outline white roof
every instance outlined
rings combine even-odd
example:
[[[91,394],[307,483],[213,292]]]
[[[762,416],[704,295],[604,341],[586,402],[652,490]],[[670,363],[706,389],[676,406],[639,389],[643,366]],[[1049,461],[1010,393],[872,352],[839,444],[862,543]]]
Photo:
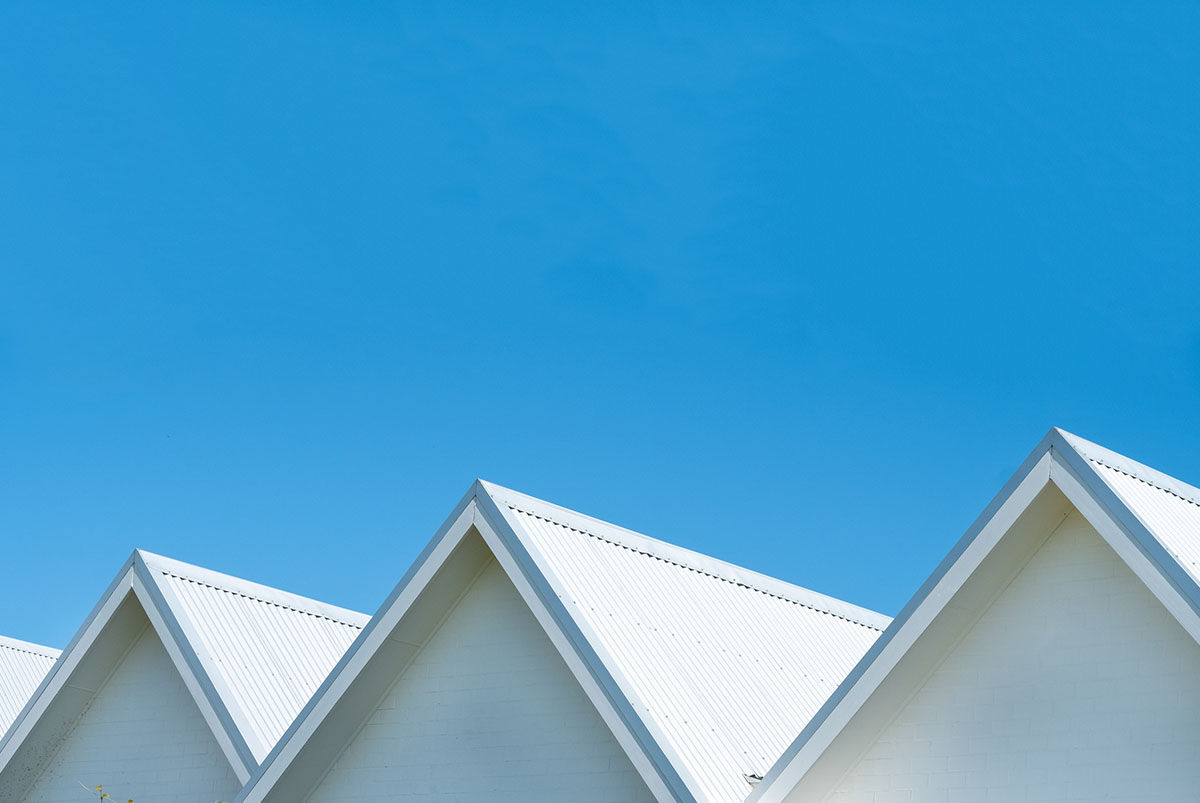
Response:
[[[142,551],[138,552],[157,578],[165,597],[208,671],[222,682],[231,709],[242,713],[238,718],[257,761],[263,759],[370,619],[366,615]]]
[[[60,654],[58,650],[6,637],[0,636],[0,736],[4,733],[16,718],[49,671]]]
[[[645,536],[485,482],[493,498],[504,504],[529,544],[561,584],[560,595],[573,616],[587,624],[618,674],[628,682],[630,697],[642,716],[653,721],[673,748],[684,771],[694,779],[698,799],[713,801],[741,800],[752,790],[746,776],[762,777],[891,621],[888,617]]]
[[[1200,583],[1200,489],[1081,438],[1064,432],[1064,436],[1078,452],[1088,460],[1102,479],[1193,579]]]
[[[0,743],[0,799],[17,792],[61,734],[63,723],[74,722],[149,619],[238,777],[244,782],[368,622],[368,616],[139,550],[131,556]]]
[[[388,650],[417,650],[484,561],[496,557],[659,801],[740,801],[753,789],[749,778],[765,772],[887,626],[889,618],[488,483],[476,482],[334,672],[242,792],[238,801],[291,800],[306,789],[362,720],[406,658]]]
[[[1057,428],[1051,430],[865,656],[768,773],[749,799],[755,803],[780,803],[786,799],[826,799],[849,762],[866,748],[865,742],[886,723],[948,647],[988,602],[1040,541],[1034,537],[1062,519],[1065,504],[1079,511],[1189,634],[1200,643],[1200,490]],[[1053,485],[1059,493],[1043,493]]]

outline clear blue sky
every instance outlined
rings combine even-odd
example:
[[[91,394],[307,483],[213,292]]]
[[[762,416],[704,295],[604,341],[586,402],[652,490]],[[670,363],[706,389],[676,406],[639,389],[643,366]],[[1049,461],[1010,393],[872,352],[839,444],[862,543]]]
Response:
[[[6,4],[0,23],[0,634],[63,646],[132,549],[137,546],[364,611],[374,611],[476,475],[890,614],[896,612],[1051,425],[1059,425],[1190,481],[1200,482],[1200,7],[1193,3],[894,4],[890,3],[426,5],[277,3]]]

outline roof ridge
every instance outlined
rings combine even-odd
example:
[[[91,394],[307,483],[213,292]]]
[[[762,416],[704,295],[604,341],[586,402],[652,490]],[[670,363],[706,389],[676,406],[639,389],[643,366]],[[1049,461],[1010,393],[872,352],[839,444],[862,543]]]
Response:
[[[813,600],[802,599],[767,589],[744,580],[726,576],[686,563],[681,560],[656,553],[647,545],[635,545],[623,542],[614,537],[601,534],[573,524],[569,524],[537,511],[525,509],[511,501],[505,501],[510,508],[517,511],[613,545],[639,553],[684,569],[797,605],[830,616],[881,632],[884,628],[853,617],[842,615],[831,610],[832,606],[817,605]],[[825,597],[818,592],[780,580],[775,581],[809,595]],[[650,536],[640,536],[651,541]],[[708,559],[724,563],[714,558]]]
[[[165,575],[245,598],[261,603],[319,618],[324,619],[361,630],[364,625],[302,608],[295,605],[289,605],[241,590],[222,586],[215,583],[172,571],[164,567],[157,567],[158,571]]]

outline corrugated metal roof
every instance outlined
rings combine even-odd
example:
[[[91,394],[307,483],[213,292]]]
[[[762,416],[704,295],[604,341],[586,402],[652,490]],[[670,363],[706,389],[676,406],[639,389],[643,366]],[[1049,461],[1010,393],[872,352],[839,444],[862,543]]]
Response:
[[[143,552],[148,566],[160,577],[169,603],[181,619],[185,617],[198,643],[192,645],[211,672],[219,673],[233,699],[225,704],[239,708],[255,739],[249,740],[261,762],[369,620],[369,616]]]
[[[494,498],[507,506],[539,563],[556,578],[569,612],[587,625],[616,666],[611,668],[639,713],[658,727],[706,801],[742,801],[752,789],[747,777],[764,775],[891,621],[867,610],[488,484]]]
[[[1104,481],[1120,498],[1193,579],[1200,583],[1200,490],[1113,453],[1099,454],[1093,444],[1087,444],[1081,451]]]
[[[9,728],[58,658],[60,651],[54,649],[0,636],[0,736]]]

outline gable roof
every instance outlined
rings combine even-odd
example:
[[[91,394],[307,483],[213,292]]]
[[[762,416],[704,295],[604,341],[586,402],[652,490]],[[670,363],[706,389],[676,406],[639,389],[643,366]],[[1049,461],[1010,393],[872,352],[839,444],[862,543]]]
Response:
[[[239,779],[244,782],[367,622],[368,616],[138,550],[133,553],[0,743],[0,799],[22,787],[86,707],[137,636],[149,625],[155,630]]]
[[[696,799],[719,801],[742,799],[752,790],[746,776],[761,777],[890,622],[889,618],[808,590],[578,514],[507,489],[485,483],[490,495],[543,561],[572,617],[586,623],[643,718],[652,721],[695,786]]]
[[[907,696],[974,619],[972,613],[985,608],[995,591],[1015,573],[1051,523],[1071,507],[1077,509],[1192,637],[1200,643],[1200,573],[1196,570],[1200,547],[1200,495],[1195,488],[1055,427],[1051,430],[807,726],[749,797],[747,803],[777,803],[795,792],[801,799],[821,799],[841,777],[839,770],[857,755],[890,714]]]
[[[1128,509],[1162,545],[1195,582],[1200,583],[1200,489],[1069,433],[1063,432],[1063,437],[1091,466]]]
[[[0,635],[0,735],[4,734],[33,694],[60,654],[58,650],[6,637]]]
[[[489,483],[477,480],[349,652],[237,799],[246,801],[291,800],[315,783],[369,712],[374,702],[431,634],[438,621],[482,564],[494,554],[658,800],[721,801],[744,798],[751,788],[748,776],[762,774],[887,625],[889,618]]]
[[[161,593],[204,668],[227,699],[235,722],[246,740],[257,763],[263,759],[370,619],[367,615],[142,551],[138,552],[157,582],[156,593]]]

